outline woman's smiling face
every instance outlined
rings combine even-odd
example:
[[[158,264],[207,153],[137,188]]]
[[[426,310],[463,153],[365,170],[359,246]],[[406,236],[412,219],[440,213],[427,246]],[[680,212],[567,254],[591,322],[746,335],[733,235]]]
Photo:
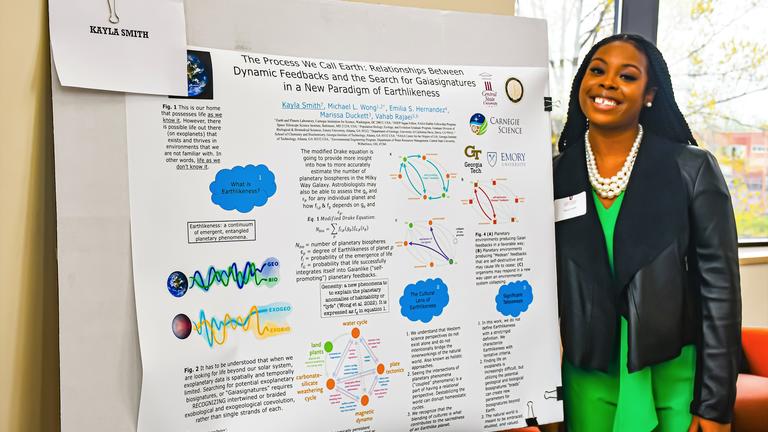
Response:
[[[635,127],[645,103],[652,102],[655,92],[655,88],[646,89],[648,82],[647,58],[633,43],[621,41],[616,41],[601,47],[593,55],[579,88],[579,103],[581,108],[591,125],[609,129],[621,129]]]

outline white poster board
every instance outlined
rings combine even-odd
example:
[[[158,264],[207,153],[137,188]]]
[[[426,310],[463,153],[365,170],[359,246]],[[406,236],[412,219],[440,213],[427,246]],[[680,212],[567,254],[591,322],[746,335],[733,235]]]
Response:
[[[54,82],[54,121],[56,140],[56,164],[60,297],[62,430],[136,430],[141,371],[130,261],[125,96],[74,89],[64,89]],[[442,12],[330,2],[281,2],[273,3],[234,1],[214,5],[201,1],[186,1],[188,40],[192,44],[214,48],[280,55],[387,63],[509,67],[524,66],[547,67],[546,29],[543,21],[472,14]],[[287,31],[287,22],[295,29],[312,29],[311,38],[306,31]],[[557,366],[560,357],[554,356],[551,363]]]

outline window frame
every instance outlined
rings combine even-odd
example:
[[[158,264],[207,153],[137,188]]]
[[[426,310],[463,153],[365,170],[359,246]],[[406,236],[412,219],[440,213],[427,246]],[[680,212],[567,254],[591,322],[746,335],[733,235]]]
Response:
[[[659,15],[659,4],[660,0],[616,0],[614,7],[615,18],[614,21],[614,34],[619,33],[633,33],[641,35],[655,44],[657,43],[657,38]],[[753,239],[743,239],[739,236],[738,241],[739,248],[749,248],[764,247],[768,246],[768,237]]]

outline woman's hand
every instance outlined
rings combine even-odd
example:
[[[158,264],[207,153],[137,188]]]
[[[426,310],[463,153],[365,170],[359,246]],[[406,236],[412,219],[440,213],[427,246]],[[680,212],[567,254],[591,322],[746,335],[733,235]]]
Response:
[[[731,432],[731,423],[724,424],[702,418],[694,415],[690,426],[687,432]]]

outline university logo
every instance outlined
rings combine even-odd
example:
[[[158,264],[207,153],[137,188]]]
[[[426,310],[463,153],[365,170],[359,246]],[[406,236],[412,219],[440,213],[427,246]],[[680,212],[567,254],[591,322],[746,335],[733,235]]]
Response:
[[[487,152],[487,160],[489,164],[492,169],[497,164],[498,158],[498,153],[496,152]]]
[[[523,97],[524,93],[524,89],[521,81],[517,78],[511,77],[506,81],[505,86],[506,95],[508,96],[509,100],[515,103],[519,102]]]
[[[482,152],[482,150],[477,149],[472,145],[467,145],[469,146],[465,147],[464,152],[465,156],[471,159],[478,160],[479,160],[479,156]]]
[[[483,104],[487,106],[496,106],[497,104],[496,100],[497,94],[493,89],[492,80],[492,75],[484,72],[479,75],[484,80],[484,90],[482,91],[483,99]]]
[[[486,132],[488,124],[486,117],[480,113],[476,113],[471,116],[470,122],[470,127],[473,133],[478,136],[482,135]]]
[[[527,162],[527,156],[525,152],[502,152],[500,155],[501,166],[506,167],[522,167],[526,166]]]

